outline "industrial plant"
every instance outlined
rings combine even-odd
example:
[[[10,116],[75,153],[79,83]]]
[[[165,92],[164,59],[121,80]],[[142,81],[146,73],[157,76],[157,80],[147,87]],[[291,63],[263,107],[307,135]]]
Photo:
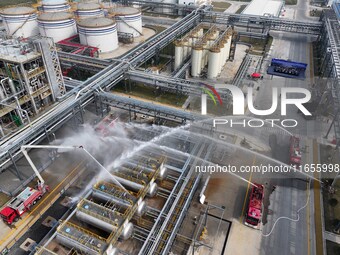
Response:
[[[340,62],[340,0],[253,0],[249,1],[145,0],[40,0],[34,1],[12,0],[0,4],[0,253],[14,255],[88,255],[221,254],[284,255],[304,254],[331,255],[340,254],[340,183],[339,179],[340,165]]]

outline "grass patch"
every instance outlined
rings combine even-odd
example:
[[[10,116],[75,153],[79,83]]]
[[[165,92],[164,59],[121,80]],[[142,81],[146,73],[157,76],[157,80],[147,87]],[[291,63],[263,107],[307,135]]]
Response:
[[[226,2],[212,2],[213,8],[214,6],[213,10],[219,12],[223,12],[231,6],[231,4]]]
[[[264,50],[264,52],[265,52],[269,50],[273,41],[273,38],[274,37],[270,36],[269,37],[267,40],[248,37],[240,37],[240,41],[246,43],[248,43],[252,45],[252,47],[250,51],[251,54],[260,55],[262,55]]]
[[[236,14],[241,14],[243,10],[248,6],[246,5],[241,5],[240,7],[236,12]]]
[[[158,90],[153,87],[152,87],[137,83],[133,83],[133,85],[131,85],[131,92],[127,92],[125,91],[125,87],[123,83],[120,84],[114,87],[113,92],[115,91],[142,98],[152,101],[178,107],[181,107],[184,103],[187,97],[188,96],[182,95],[177,95],[173,93],[165,92]]]
[[[286,0],[285,3],[285,5],[296,5],[297,4],[297,0]]]
[[[9,5],[24,4],[34,4],[37,2],[33,0],[1,0],[0,3],[0,7],[8,6]]]
[[[167,29],[166,27],[155,25],[148,25],[150,24],[143,26],[149,28],[150,28],[155,30],[157,34],[158,33],[159,33]]]
[[[165,14],[157,13],[149,12],[145,11],[144,13],[143,11],[143,15],[147,16],[156,17],[163,17],[167,18],[176,19],[181,16],[177,15],[178,14]]]

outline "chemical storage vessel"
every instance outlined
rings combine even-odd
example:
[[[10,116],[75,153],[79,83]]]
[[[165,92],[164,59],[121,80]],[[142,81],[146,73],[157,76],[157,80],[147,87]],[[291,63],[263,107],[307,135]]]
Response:
[[[102,53],[110,52],[118,48],[118,41],[117,28],[116,23],[112,19],[106,18],[89,18],[85,19],[79,20],[78,25],[78,30],[81,44],[96,47],[100,49],[98,50]]]
[[[3,24],[4,24],[6,31],[9,36],[15,36],[27,38],[39,34],[36,11],[34,8],[21,6],[23,7],[15,7],[7,8],[0,10],[0,15],[3,20]]]

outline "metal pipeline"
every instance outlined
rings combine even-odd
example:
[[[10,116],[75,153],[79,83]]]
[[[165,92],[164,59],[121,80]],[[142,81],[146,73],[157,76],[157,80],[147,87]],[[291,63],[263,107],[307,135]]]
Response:
[[[24,89],[20,90],[20,91],[15,93],[15,94],[3,99],[2,98],[1,104],[2,102],[6,102],[11,99],[12,99],[16,96],[20,95],[21,93],[25,92],[25,89]],[[0,97],[1,99],[1,95]]]
[[[23,109],[11,106],[12,105],[3,104],[5,103],[0,103],[0,105],[3,105],[10,108],[15,109],[13,110],[18,110],[24,112],[27,118],[29,126],[32,127],[31,124],[31,122],[27,111]]]
[[[7,77],[5,78],[0,81],[3,91],[5,97],[7,97],[7,95],[3,82],[9,79],[9,77]]]

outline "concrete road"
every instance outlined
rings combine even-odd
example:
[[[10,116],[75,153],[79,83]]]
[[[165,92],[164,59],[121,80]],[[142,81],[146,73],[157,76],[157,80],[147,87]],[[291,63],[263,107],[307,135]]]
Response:
[[[290,15],[287,16],[287,18],[292,18],[301,21],[318,21],[319,19],[319,17],[311,17],[309,13],[311,9],[315,9],[315,6],[310,6],[309,1],[303,0],[298,0],[297,3],[297,5],[286,5],[285,8]]]
[[[258,107],[258,109],[269,109],[272,104],[272,88],[275,87],[279,88],[290,87],[306,88],[311,90],[314,83],[310,68],[312,68],[310,61],[311,43],[315,38],[313,37],[306,37],[305,35],[281,33],[272,32],[272,36],[274,37],[272,49],[264,60],[262,71],[264,78],[263,80],[258,82],[257,84],[260,88],[257,94],[256,92],[254,105]],[[311,138],[318,138],[322,136],[325,127],[323,122],[316,120],[308,120],[304,119],[302,114],[298,113],[296,107],[292,105],[288,105],[287,110],[287,116],[281,116],[281,108],[279,103],[277,110],[270,116],[266,116],[267,119],[273,118],[274,119],[295,119],[299,124],[293,128],[287,128],[288,131],[299,136]],[[309,64],[306,71],[306,79],[302,80],[285,78],[276,76],[267,75],[266,72],[268,66],[272,58],[290,59],[290,60]],[[302,96],[298,94],[288,94],[289,98],[298,98]]]
[[[261,249],[261,254],[310,254],[311,244],[310,246],[311,233],[309,223],[309,213],[308,209],[304,209],[300,213],[299,221],[295,221],[297,218],[297,210],[303,206],[307,200],[308,189],[307,182],[299,179],[284,178],[286,179],[272,179],[268,181],[268,186],[275,185],[278,187],[269,195],[268,215],[264,220],[262,235],[270,234],[267,236],[262,236]],[[272,49],[265,61],[265,66],[268,65],[271,58],[280,58],[307,63],[310,68],[310,44],[313,38],[302,35],[279,33],[273,33],[274,40]],[[256,96],[255,105],[260,109],[268,109],[271,105],[272,100],[270,88],[274,86],[279,88],[286,87],[291,87],[310,88],[312,83],[311,72],[307,68],[305,80],[290,79],[286,78],[264,75],[264,79],[259,83],[260,89]],[[292,133],[305,138],[315,138],[320,136],[322,132],[322,125],[317,121],[306,121],[294,106],[288,106],[287,111],[287,116],[280,116],[280,110],[276,112],[268,118],[286,119],[294,119],[298,121],[298,126],[287,130]],[[282,152],[284,149],[279,146],[276,148],[272,148],[275,156],[282,160]],[[289,139],[289,136],[280,130],[275,134],[278,139]],[[274,226],[275,222],[279,217],[288,217],[295,220],[290,220],[285,219],[281,220]],[[298,98],[299,94],[292,94],[289,98]],[[299,1],[299,7],[303,6],[302,1]],[[301,16],[303,9],[298,7]],[[286,151],[289,149],[286,144]],[[266,68],[262,71],[265,72]]]

